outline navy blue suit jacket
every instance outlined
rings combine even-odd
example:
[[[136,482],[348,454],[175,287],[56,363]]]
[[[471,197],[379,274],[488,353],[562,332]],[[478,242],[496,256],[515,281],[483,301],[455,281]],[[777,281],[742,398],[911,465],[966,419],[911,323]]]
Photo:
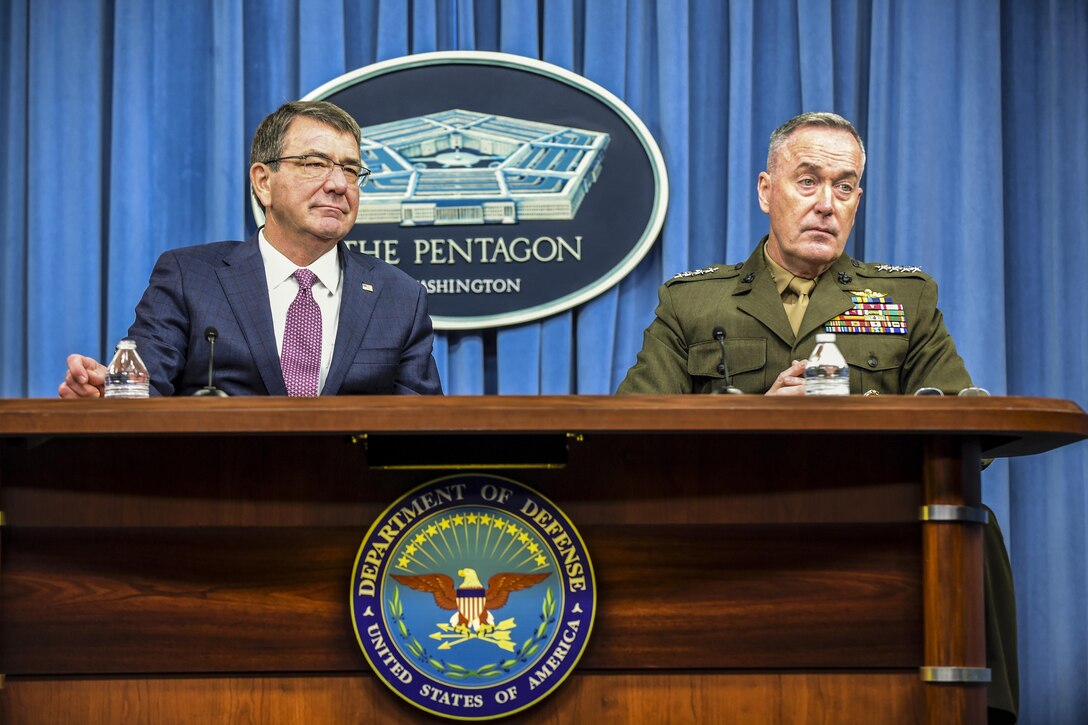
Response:
[[[204,332],[210,325],[217,329],[214,385],[230,395],[286,395],[275,337],[263,261],[255,235],[245,242],[220,242],[167,251],[158,259],[129,331],[149,372],[153,391],[163,396],[189,395],[207,385],[208,347]],[[432,353],[433,335],[424,288],[416,281],[389,264],[366,255],[351,252],[341,243],[338,247],[343,274],[340,314],[334,352],[322,395],[353,394],[441,394],[441,386]]]

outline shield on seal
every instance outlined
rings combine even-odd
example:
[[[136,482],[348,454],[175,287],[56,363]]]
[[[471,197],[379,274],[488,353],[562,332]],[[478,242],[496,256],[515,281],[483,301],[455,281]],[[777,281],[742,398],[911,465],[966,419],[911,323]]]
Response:
[[[479,620],[480,615],[484,611],[486,602],[486,594],[485,589],[477,587],[469,587],[456,589],[456,601],[459,612],[470,624],[475,621],[482,624]]]

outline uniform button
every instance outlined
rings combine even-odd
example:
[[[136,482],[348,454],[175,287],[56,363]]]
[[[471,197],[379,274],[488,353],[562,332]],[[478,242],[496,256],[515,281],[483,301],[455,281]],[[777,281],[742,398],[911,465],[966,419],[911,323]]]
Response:
[[[874,355],[870,355],[867,361],[868,366],[871,368],[876,368],[878,364],[878,358]]]
[[[856,268],[860,268],[860,263],[859,261],[855,259],[851,259],[851,261],[852,265]]]
[[[734,267],[735,270],[739,270],[744,267],[744,263],[736,263]]]

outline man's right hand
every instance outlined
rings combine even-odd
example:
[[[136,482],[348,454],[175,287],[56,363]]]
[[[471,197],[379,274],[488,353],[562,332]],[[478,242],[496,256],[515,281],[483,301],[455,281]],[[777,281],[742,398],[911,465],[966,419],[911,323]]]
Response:
[[[804,371],[808,360],[794,360],[790,367],[779,374],[765,395],[804,395]]]
[[[103,397],[106,367],[92,358],[77,354],[67,356],[67,371],[64,380],[58,388],[58,393],[61,398]]]

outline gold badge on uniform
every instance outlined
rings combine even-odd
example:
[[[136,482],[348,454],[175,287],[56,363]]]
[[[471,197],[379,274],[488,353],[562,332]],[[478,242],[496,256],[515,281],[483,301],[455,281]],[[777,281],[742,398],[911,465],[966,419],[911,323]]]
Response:
[[[834,318],[825,324],[825,331],[838,333],[905,334],[909,332],[903,305],[894,303],[886,294],[867,289],[861,292],[851,291],[850,293],[854,308]]]

